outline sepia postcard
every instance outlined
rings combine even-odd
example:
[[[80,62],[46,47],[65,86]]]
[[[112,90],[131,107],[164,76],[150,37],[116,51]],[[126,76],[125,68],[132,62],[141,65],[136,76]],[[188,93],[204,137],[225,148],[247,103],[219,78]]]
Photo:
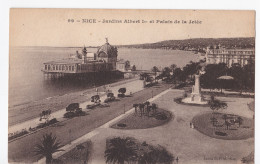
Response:
[[[255,11],[245,10],[180,10],[88,9],[41,9],[12,8],[10,11],[9,84],[8,133],[8,163],[86,164],[231,164],[254,163],[255,105]]]

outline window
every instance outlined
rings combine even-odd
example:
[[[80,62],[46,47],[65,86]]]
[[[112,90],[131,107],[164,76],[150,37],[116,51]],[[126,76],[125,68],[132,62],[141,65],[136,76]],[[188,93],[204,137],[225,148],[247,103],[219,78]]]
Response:
[[[72,71],[74,71],[74,66],[72,66]]]
[[[45,70],[47,70],[47,65],[45,65]]]

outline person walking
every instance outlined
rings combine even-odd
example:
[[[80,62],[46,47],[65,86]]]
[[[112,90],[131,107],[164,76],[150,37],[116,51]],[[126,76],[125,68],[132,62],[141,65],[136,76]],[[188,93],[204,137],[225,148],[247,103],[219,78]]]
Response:
[[[176,160],[177,164],[178,164],[179,159],[177,155]]]

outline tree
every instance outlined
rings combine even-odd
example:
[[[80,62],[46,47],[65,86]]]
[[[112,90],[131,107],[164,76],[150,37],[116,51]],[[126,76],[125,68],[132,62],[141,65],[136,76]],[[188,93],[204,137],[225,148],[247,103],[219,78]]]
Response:
[[[233,78],[234,76],[235,86],[237,89],[238,87],[241,93],[242,93],[242,91],[244,87],[243,81],[244,77],[244,73],[242,68],[240,64],[238,63],[234,63],[229,70],[230,73]]]
[[[127,60],[125,63],[125,68],[127,71],[130,67],[130,61]]]
[[[172,64],[170,67],[170,68],[172,71],[173,73],[176,67],[177,68],[176,64]]]
[[[157,108],[157,104],[153,103],[152,102],[152,106],[153,114],[155,114],[158,107]]]
[[[227,114],[225,114],[221,117],[226,121],[228,117]]]
[[[228,130],[231,125],[232,124],[228,121],[225,121],[225,123],[227,130]]]
[[[133,106],[135,109],[135,114],[137,115],[138,112],[137,109],[139,105],[140,104],[133,104]]]
[[[150,76],[149,75],[148,73],[141,73],[140,76],[140,80],[147,80],[145,79]]]
[[[210,107],[213,111],[213,113],[217,110],[222,109],[226,109],[227,108],[227,104],[218,100],[215,99],[214,96],[211,96],[211,100],[209,102]]]
[[[149,111],[148,113],[149,109],[148,110],[150,103],[151,102],[147,101],[143,104],[146,106],[146,111],[148,114],[149,117]]]
[[[124,97],[126,92],[126,88],[121,88],[117,91],[119,92],[118,97]]]
[[[139,104],[139,108],[141,112],[141,116],[144,114],[144,110],[145,104],[141,103]]]
[[[239,118],[238,116],[237,121],[239,125],[240,128],[241,123],[242,125],[243,120],[240,116]]]
[[[42,138],[41,143],[37,144],[34,151],[35,153],[35,155],[39,155],[39,158],[46,157],[46,164],[48,164],[52,162],[53,158],[52,159],[52,154],[59,151],[65,151],[59,148],[63,147],[59,141],[56,141],[56,137],[51,135],[53,134],[51,133],[49,134],[44,134],[43,136],[43,140]]]
[[[154,72],[155,80],[156,81],[157,72],[159,72],[159,71],[158,67],[154,66],[152,69],[152,72]]]
[[[186,80],[186,76],[185,78],[183,71],[179,68],[176,68],[173,73],[174,77],[174,82],[179,81],[184,82]]]
[[[162,72],[161,76],[167,78],[165,79],[169,79],[171,74],[170,75],[171,69],[169,67],[165,67],[162,71]]]
[[[227,71],[228,69],[225,63],[220,63],[218,64],[209,64],[204,68],[205,72],[202,76],[201,74],[201,86],[205,87],[203,88],[208,88],[213,89],[221,87],[217,79],[219,77],[227,74]]]
[[[136,67],[137,66],[133,65],[131,71],[136,71]]]
[[[137,157],[136,144],[133,138],[128,137],[124,138],[117,137],[107,141],[107,146],[105,152],[106,163],[113,163],[124,164],[124,162],[128,162],[131,160],[136,158]]]
[[[220,109],[225,109],[227,108],[227,104],[223,102],[220,102],[218,99],[217,101],[213,95],[212,94],[211,99],[209,102],[210,108],[212,109],[213,113],[212,112],[213,118],[211,118],[211,120],[213,124],[214,127],[216,125],[214,124],[218,121],[217,120],[214,116],[215,112],[216,111]],[[226,120],[225,122],[227,122]]]

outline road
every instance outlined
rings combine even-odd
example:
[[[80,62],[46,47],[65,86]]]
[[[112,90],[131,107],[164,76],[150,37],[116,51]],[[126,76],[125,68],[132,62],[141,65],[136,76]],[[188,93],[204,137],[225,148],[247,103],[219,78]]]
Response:
[[[33,150],[35,146],[40,140],[43,134],[47,133],[51,133],[57,136],[58,139],[65,145],[89,132],[98,127],[102,125],[116,117],[120,115],[125,111],[131,109],[134,103],[141,103],[152,97],[152,91],[154,96],[171,87],[171,84],[159,84],[156,86],[150,87],[138,92],[134,93],[132,97],[128,97],[120,99],[121,100],[110,103],[110,107],[104,108],[97,108],[88,112],[88,115],[71,119],[61,122],[54,126],[49,127],[35,133],[9,143],[8,146],[8,156],[9,162],[33,162],[37,161],[37,157],[33,155]]]
[[[134,93],[139,91],[142,90],[143,90],[143,82],[140,80],[136,80],[132,81],[127,81],[118,85],[113,86],[108,88],[112,93],[117,93],[119,88],[125,87],[126,89],[127,87],[126,95],[130,94],[130,92]],[[9,127],[8,130],[9,133],[13,133],[20,130],[25,129],[29,129],[29,127],[33,128],[37,126],[39,124],[45,121],[46,120],[39,121],[39,117],[32,119],[26,121]],[[64,108],[54,112],[51,114],[52,118],[56,118],[58,121],[62,121],[64,120],[63,116],[65,112],[66,108]],[[80,108],[81,108],[85,111],[89,111],[87,110],[86,110],[86,106],[90,104],[94,104],[90,101],[90,98],[88,98],[86,102],[80,103]],[[99,92],[100,98],[103,103],[106,97],[106,96],[105,92]],[[89,93],[90,97],[92,95],[98,94],[94,91]],[[102,91],[101,88],[100,91]]]

